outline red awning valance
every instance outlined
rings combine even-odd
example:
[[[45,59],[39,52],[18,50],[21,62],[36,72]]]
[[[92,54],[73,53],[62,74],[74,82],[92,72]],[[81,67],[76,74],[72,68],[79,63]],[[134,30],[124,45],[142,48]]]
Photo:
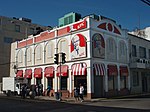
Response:
[[[108,69],[108,76],[114,75],[118,75],[118,72],[117,65],[107,65]]]
[[[37,78],[42,78],[42,68],[35,68],[34,71],[34,77]]]
[[[61,66],[57,67],[57,75],[59,78],[60,74],[61,74],[61,76],[68,76],[68,66],[66,65],[61,65],[63,66],[59,67]],[[60,69],[61,67],[61,73],[60,73]]]
[[[31,79],[32,77],[32,69],[26,69],[25,72],[25,76],[23,77]]]
[[[54,67],[47,67],[45,68],[45,72],[44,76],[47,77],[54,77]]]
[[[76,63],[78,64],[73,64],[72,67],[72,75],[87,75],[87,67],[86,63]]]
[[[123,76],[128,76],[129,72],[128,71],[128,67],[126,66],[120,66],[120,75]]]
[[[94,69],[93,70],[93,71],[95,75],[104,76],[106,72],[104,63],[99,63],[97,64],[93,64]]]
[[[22,77],[23,77],[23,70],[18,70],[16,76],[17,78]]]

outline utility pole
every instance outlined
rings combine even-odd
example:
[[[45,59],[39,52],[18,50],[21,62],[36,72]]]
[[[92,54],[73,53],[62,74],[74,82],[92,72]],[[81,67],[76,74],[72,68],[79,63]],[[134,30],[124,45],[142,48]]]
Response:
[[[65,56],[66,54],[62,52],[60,53],[55,54],[54,60],[55,58],[54,63],[58,65],[59,65],[60,69],[59,70],[59,94],[58,92],[57,90],[56,96],[57,94],[56,99],[60,101],[61,101],[61,97],[62,93],[61,92],[61,70],[62,64],[66,63],[66,57]]]

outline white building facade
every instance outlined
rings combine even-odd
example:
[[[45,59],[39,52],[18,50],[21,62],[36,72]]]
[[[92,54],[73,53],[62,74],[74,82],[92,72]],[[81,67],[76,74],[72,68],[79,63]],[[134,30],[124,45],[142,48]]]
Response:
[[[85,17],[85,18],[77,22],[62,27],[56,28],[52,30],[43,32],[39,35],[29,37],[28,39],[13,43],[11,53],[11,63],[15,63],[17,71],[15,75],[13,68],[10,68],[10,75],[18,78],[23,77],[27,80],[29,85],[33,84],[37,85],[39,84],[43,84],[43,89],[45,89],[51,85],[53,94],[61,89],[62,97],[73,97],[74,87],[78,87],[81,83],[85,89],[85,96],[89,99],[96,97],[106,97],[120,95],[124,95],[128,94],[130,89],[130,85],[129,62],[129,48],[127,35],[126,31],[122,30],[115,22],[109,19],[101,19],[98,21],[90,17]],[[58,53],[63,52],[66,54],[66,63],[61,65],[62,66],[54,64],[54,54]]]

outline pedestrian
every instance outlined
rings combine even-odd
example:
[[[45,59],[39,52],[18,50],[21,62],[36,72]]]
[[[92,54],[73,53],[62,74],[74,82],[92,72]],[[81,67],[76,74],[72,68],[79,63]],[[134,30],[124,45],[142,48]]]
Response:
[[[47,89],[47,96],[50,96],[51,86],[48,86]]]
[[[84,87],[80,84],[79,92],[81,101],[82,103],[84,100],[83,96],[84,92]]]
[[[74,87],[74,96],[76,103],[79,99],[79,91],[77,87]]]

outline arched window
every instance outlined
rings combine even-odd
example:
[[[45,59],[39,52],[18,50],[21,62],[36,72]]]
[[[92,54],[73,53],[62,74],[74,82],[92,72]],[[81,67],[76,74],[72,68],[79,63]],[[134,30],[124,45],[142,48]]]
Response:
[[[53,49],[53,45],[50,41],[46,46],[46,54],[47,58],[52,58],[53,56],[53,51],[54,53]]]
[[[41,60],[42,54],[42,47],[43,46],[39,45],[35,48],[35,54],[36,58],[35,56],[36,60]]]
[[[117,49],[115,41],[113,38],[108,38],[106,42],[107,46],[107,58],[111,60],[116,60],[117,58]]]
[[[93,57],[105,58],[105,44],[104,39],[102,35],[98,33],[97,33],[93,35],[92,40],[93,53]]]
[[[27,52],[27,61],[30,62],[31,60],[32,55],[31,48],[29,47],[26,52]]]
[[[21,50],[19,51],[18,52],[18,63],[22,63],[23,61],[23,51]]]
[[[120,44],[119,47],[120,48],[119,52],[120,50],[119,54],[122,55],[126,55],[127,47],[126,49],[126,44],[122,41],[118,44]]]

